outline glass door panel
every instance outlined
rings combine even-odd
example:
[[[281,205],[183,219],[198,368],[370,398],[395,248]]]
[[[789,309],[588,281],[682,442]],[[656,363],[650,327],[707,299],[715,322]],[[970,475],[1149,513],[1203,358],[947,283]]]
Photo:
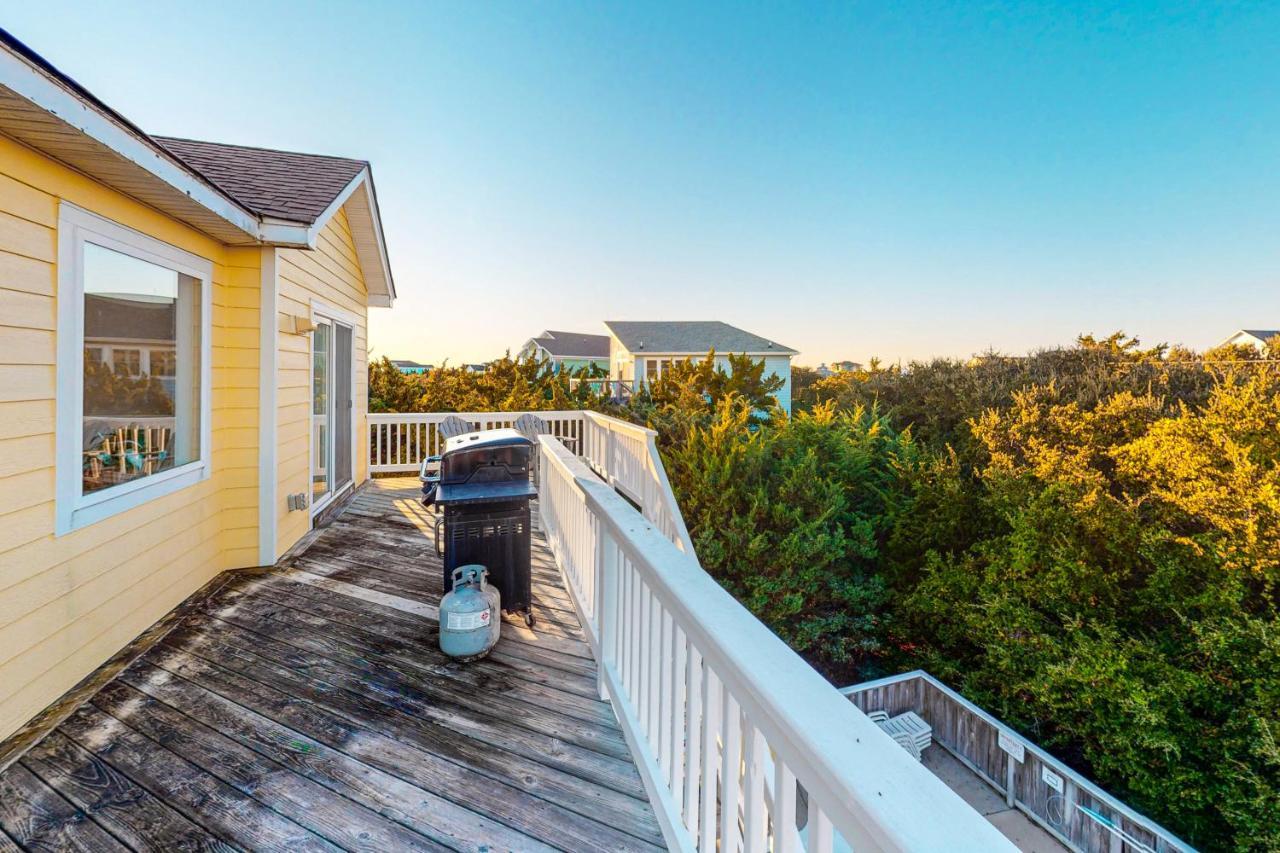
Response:
[[[352,389],[353,331],[351,327],[335,323],[333,389],[332,395],[334,482],[334,487],[340,489],[352,482]]]
[[[312,397],[312,491],[311,502],[313,506],[326,497],[332,489],[330,456],[331,452],[330,442],[332,406],[330,361],[332,345],[330,323],[319,322],[313,334]]]

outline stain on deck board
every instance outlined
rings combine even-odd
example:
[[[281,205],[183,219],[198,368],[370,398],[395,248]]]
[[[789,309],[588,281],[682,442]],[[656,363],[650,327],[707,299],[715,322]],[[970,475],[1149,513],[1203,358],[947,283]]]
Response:
[[[501,641],[487,660],[459,665],[438,652],[436,615],[442,574],[432,535],[434,516],[418,504],[416,479],[373,480],[303,549],[269,571],[233,573],[219,589],[189,605],[166,634],[85,700],[0,774],[0,849],[124,849],[657,850],[663,847],[660,830],[613,713],[595,692],[595,665],[551,555],[534,531],[534,631],[513,618],[504,619]]]

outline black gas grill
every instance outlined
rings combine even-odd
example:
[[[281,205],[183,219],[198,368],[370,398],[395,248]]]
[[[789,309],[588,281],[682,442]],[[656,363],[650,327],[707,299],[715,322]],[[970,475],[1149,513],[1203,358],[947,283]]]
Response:
[[[439,460],[439,474],[423,473],[425,501],[439,504],[443,511],[436,523],[436,544],[443,561],[443,584],[447,592],[454,568],[477,563],[488,568],[490,581],[499,587],[503,611],[521,613],[530,627],[535,623],[531,608],[531,526],[529,502],[537,493],[530,481],[533,442],[510,428],[465,434],[448,439]]]

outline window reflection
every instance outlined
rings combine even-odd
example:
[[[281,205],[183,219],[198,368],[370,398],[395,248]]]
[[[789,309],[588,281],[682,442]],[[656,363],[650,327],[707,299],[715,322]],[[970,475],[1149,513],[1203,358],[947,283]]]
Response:
[[[193,277],[89,242],[84,245],[83,456],[83,493],[91,493],[164,471],[200,459],[200,280]]]

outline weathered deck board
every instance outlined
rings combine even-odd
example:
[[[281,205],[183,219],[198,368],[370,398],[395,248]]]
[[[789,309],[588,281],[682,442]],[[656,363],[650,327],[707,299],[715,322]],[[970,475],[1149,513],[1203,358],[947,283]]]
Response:
[[[128,849],[82,811],[74,806],[23,765],[15,764],[0,777],[0,830],[27,849],[55,851],[111,851]]]
[[[450,661],[435,646],[442,573],[432,537],[435,517],[418,505],[414,480],[374,480],[301,552],[270,571],[233,576],[217,593],[195,604],[168,635],[110,681],[0,776],[0,853],[22,849],[136,849],[657,850],[662,837],[612,710],[596,696],[594,661],[550,555],[534,533],[534,630],[504,619],[502,640],[488,659],[463,666]]]

